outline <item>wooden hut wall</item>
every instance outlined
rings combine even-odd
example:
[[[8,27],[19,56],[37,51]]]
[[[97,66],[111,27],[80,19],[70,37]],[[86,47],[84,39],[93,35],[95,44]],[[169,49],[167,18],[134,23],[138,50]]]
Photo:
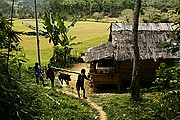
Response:
[[[140,61],[139,70],[139,77],[141,89],[142,88],[146,87],[147,88],[152,86],[152,80],[153,82],[156,78],[156,71],[161,63],[163,62],[170,66],[173,66],[174,64],[174,59],[159,59],[156,61],[155,61],[152,59],[148,59],[146,60],[142,60]],[[125,90],[128,87],[130,87],[132,75],[132,64],[133,64],[131,60],[125,60],[127,61],[120,62],[120,69],[121,85],[121,90]]]
[[[132,70],[132,61],[130,60],[125,60],[127,61],[120,62],[120,67],[119,71],[120,69],[119,73],[121,78],[121,82],[120,85],[121,83],[120,90],[122,91],[126,90],[126,88],[130,87],[131,82]]]

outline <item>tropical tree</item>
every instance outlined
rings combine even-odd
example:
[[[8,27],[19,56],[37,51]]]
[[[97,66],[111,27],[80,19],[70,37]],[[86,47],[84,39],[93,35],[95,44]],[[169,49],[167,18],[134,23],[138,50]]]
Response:
[[[15,71],[10,69],[12,69],[12,68],[8,66],[10,66],[15,63],[25,62],[24,56],[20,51],[22,50],[20,46],[19,47],[20,39],[15,31],[13,31],[11,26],[11,22],[10,22],[0,13],[0,44],[0,72],[0,76],[3,75],[12,75],[7,73],[12,73]]]
[[[21,51],[21,47],[18,46],[20,41],[20,39],[15,31],[13,31],[11,25],[12,25],[0,12],[0,101],[1,99],[0,106],[0,117],[2,120],[19,119],[35,119],[36,114],[38,113],[34,111],[36,110],[31,108],[34,106],[30,107],[31,103],[33,102],[28,102],[34,100],[33,96],[30,91],[33,89],[26,89],[28,88],[24,83],[28,82],[26,81],[22,83],[22,81],[26,78],[21,79],[21,65],[20,63],[24,62],[24,56]],[[35,93],[36,92],[32,93],[35,94]],[[9,55],[8,53],[9,50]],[[8,62],[8,67],[7,65]],[[24,73],[25,75],[25,70]]]
[[[96,21],[97,22],[101,19],[103,18],[103,12],[99,13],[100,12],[95,12],[92,16]]]
[[[59,13],[57,11],[56,15],[56,19],[57,23],[55,23],[55,21],[52,15],[51,14],[49,15],[46,13],[44,17],[44,22],[40,22],[43,24],[43,28],[47,31],[47,35],[49,38],[49,42],[53,42],[54,46],[57,46],[59,44],[63,47],[67,46],[68,45],[72,45],[75,43],[69,43],[72,42],[76,37],[77,36],[72,37],[68,37],[68,35],[67,35],[69,31],[76,23],[78,19],[74,19],[74,21],[67,27],[66,27],[62,18],[61,18]]]
[[[9,48],[9,40],[11,37],[11,49],[15,49],[17,45],[20,41],[20,39],[16,33],[11,29],[11,25],[9,21],[5,20],[7,19],[3,17],[1,13],[0,14],[0,40],[1,38],[0,43],[0,47],[1,49],[5,49]]]
[[[125,19],[125,22],[129,22],[127,23],[132,22],[133,16],[133,10],[131,9],[124,9],[121,13],[121,15],[120,16]]]
[[[72,43],[72,41],[76,39],[76,36],[73,37],[69,36],[68,38],[68,33],[71,28],[75,25],[78,19],[74,19],[74,21],[67,27],[66,27],[64,22],[62,18],[61,18],[59,13],[57,11],[56,16],[56,21],[57,21],[56,23],[51,14],[49,16],[46,12],[44,19],[44,24],[42,21],[42,25],[43,24],[45,31],[46,29],[48,34],[47,34],[49,38],[49,42],[53,41],[54,46],[60,45],[62,48],[64,52],[63,51],[64,55],[64,60],[63,62],[66,66],[67,59],[69,59],[71,50],[72,50],[72,46],[75,45],[80,44],[80,42]],[[59,60],[54,60],[56,55],[52,55],[54,56],[51,59],[51,61],[57,61]],[[58,46],[57,48],[59,48]],[[60,62],[62,62],[61,60]]]
[[[44,29],[40,29],[39,31],[40,35],[41,35],[45,36],[49,38],[49,43],[51,43],[51,41],[54,45],[54,52],[53,57],[49,60],[55,65],[57,65],[56,62],[60,62],[63,65],[66,65],[66,63],[70,57],[71,49],[72,51],[72,46],[75,45],[82,43],[80,42],[71,42],[76,39],[76,36],[73,37],[69,36],[68,35],[69,30],[75,25],[78,20],[78,18],[74,19],[71,24],[67,27],[66,27],[64,22],[59,13],[57,11],[55,19],[52,14],[45,13],[44,20],[45,21],[39,21],[42,25]],[[29,23],[23,23],[23,24],[32,29],[35,30],[35,27],[32,25],[27,24]],[[54,55],[57,54],[61,54],[59,53],[63,54],[64,57],[61,57],[61,59],[56,59],[58,55]],[[57,49],[64,49],[59,51],[64,51],[62,52],[57,52],[56,53]],[[37,34],[32,34],[35,35]],[[59,46],[61,47],[56,47]],[[63,58],[63,62],[62,60]],[[64,66],[60,66],[62,67]],[[28,32],[27,33],[28,35]]]
[[[138,78],[139,70],[139,60],[140,56],[139,54],[138,39],[138,22],[139,16],[141,5],[141,0],[135,0],[134,16],[133,19],[133,46],[134,50],[133,65],[132,77],[131,86],[131,96],[134,100],[138,100],[140,96],[139,80]]]

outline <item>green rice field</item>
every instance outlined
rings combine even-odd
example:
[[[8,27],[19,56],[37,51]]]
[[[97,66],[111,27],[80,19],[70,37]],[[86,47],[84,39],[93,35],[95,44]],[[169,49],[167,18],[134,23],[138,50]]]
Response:
[[[72,47],[74,48],[72,52],[73,54],[77,55],[81,53],[85,53],[86,52],[88,48],[99,45],[108,41],[109,31],[110,23],[91,22],[83,21],[78,21],[75,25],[75,27],[70,30],[68,34],[70,36],[76,36],[76,39],[72,42],[81,42],[83,43]],[[37,42],[36,36],[31,36],[21,35],[20,38],[21,38],[21,42],[20,44],[23,48],[26,55],[26,57],[28,60],[26,64],[30,66],[34,65],[35,62],[37,62]],[[41,59],[42,65],[46,65],[49,63],[49,59],[50,59],[53,53],[53,44],[48,42],[48,38],[46,38],[42,36],[40,36],[40,47]],[[18,20],[15,20],[13,24],[14,25],[13,29],[17,31],[26,32],[27,32],[34,31],[22,24],[22,22],[30,24],[35,25],[35,21],[32,19],[22,19]],[[69,22],[65,22],[66,26],[67,26],[71,23]],[[39,25],[40,27],[42,26],[40,25]]]

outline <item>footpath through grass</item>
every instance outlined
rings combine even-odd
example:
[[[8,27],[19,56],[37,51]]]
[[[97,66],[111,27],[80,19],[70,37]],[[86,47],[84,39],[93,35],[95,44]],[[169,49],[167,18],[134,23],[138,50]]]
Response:
[[[107,115],[108,120],[134,120],[132,115],[129,110],[128,111],[129,105],[130,95],[128,94],[91,94],[93,95],[89,95],[89,96],[93,101],[97,103],[101,106],[102,106]]]
[[[70,119],[77,120],[82,120],[80,119],[87,120],[94,120],[95,117],[98,116],[98,113],[96,109],[95,109],[84,100],[83,99],[79,99],[69,95],[65,94],[62,91],[61,93],[62,87],[58,82],[58,80],[56,80],[55,85],[55,89],[50,89],[47,87],[42,87],[42,85],[40,84],[36,85],[35,82],[35,78],[32,78],[29,82],[30,85],[32,89],[36,89],[36,96],[32,101],[33,104],[34,102],[32,109],[36,108],[37,113],[38,113],[36,117],[37,117],[38,120],[51,120],[49,119],[58,120],[72,120]],[[46,80],[45,78],[45,82],[50,88],[50,80]],[[56,102],[53,101],[46,96],[48,95],[56,101]],[[59,104],[56,103],[58,102]]]
[[[49,120],[53,118],[55,120],[62,120],[71,119],[78,120],[82,119],[87,120],[93,120],[97,115],[98,114],[96,110],[91,107],[88,103],[83,100],[80,99],[80,100],[76,98],[65,94],[61,92],[58,92],[54,90],[50,90],[43,88],[39,89],[39,92],[42,93],[42,94],[34,101],[39,102],[40,105],[38,110],[40,114],[39,115],[41,119],[42,120]],[[47,94],[59,103],[60,103],[59,105],[54,102],[51,100],[47,98],[46,94]]]

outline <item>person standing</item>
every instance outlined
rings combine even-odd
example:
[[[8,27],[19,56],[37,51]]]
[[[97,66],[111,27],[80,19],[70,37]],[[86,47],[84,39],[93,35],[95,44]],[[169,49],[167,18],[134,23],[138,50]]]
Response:
[[[42,76],[42,72],[40,66],[38,65],[40,64],[36,62],[34,67],[34,71],[36,78],[36,83],[39,83],[39,79],[38,81],[39,77],[42,82],[42,85],[45,86],[44,81]]]
[[[90,81],[90,80],[85,74],[86,70],[85,72],[85,69],[82,69],[81,72],[82,73],[78,75],[78,79],[76,83],[76,87],[79,99],[80,97],[80,89],[83,90],[83,98],[86,99],[87,97],[85,95],[84,80],[85,79],[86,79]]]
[[[55,77],[54,72],[51,66],[49,65],[51,64],[48,64],[48,68],[46,72],[46,78],[49,78],[51,81],[52,88],[54,88],[54,81]]]

